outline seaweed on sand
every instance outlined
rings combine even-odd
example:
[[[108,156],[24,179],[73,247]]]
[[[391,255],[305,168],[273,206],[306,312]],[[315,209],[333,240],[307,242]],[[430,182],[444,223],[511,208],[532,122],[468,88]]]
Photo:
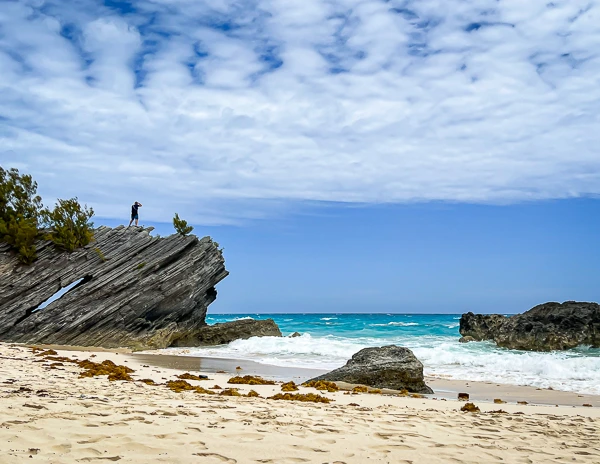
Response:
[[[220,394],[222,396],[242,396],[237,389],[233,388],[226,388],[228,389],[224,389]]]
[[[275,385],[274,381],[263,379],[263,377],[246,375],[242,377],[238,376],[230,378],[228,381],[229,384],[237,384],[258,385]]]
[[[281,391],[288,392],[293,391],[297,391],[299,390],[296,384],[292,381],[291,381],[281,385]]]
[[[207,376],[201,375],[200,376],[191,374],[186,372],[186,373],[177,376],[178,379],[185,380],[197,380],[195,381],[207,380],[208,378]]]
[[[368,392],[368,388],[367,386],[359,385],[357,386],[355,386],[352,390],[353,393],[364,393]]]
[[[80,374],[80,378],[100,376],[101,375],[108,375],[108,380],[111,381],[120,380],[129,381],[133,381],[133,378],[128,374],[135,372],[134,370],[126,366],[118,365],[109,360],[106,360],[101,363],[97,363],[87,360],[82,361],[76,361],[74,362],[84,369],[86,370]]]
[[[475,403],[467,403],[463,406],[461,407],[461,411],[466,412],[476,413],[480,412],[480,408],[473,404]]]
[[[317,394],[312,393],[304,394],[279,393],[273,396],[267,398],[269,399],[278,400],[299,401],[304,402],[327,403],[331,401],[330,399]]]
[[[303,386],[316,388],[318,390],[323,391],[334,392],[339,391],[339,387],[333,382],[326,381],[322,380],[312,380],[302,384]]]
[[[177,393],[185,391],[193,391],[200,394],[207,394],[214,395],[215,392],[205,389],[202,387],[194,386],[184,380],[177,380],[175,381],[168,381],[166,384],[167,388]]]

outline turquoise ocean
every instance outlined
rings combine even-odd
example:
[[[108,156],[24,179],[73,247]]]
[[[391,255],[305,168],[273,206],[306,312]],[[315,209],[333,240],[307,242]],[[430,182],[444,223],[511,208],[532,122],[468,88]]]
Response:
[[[284,337],[256,337],[246,340],[237,340],[227,345],[201,348],[162,350],[176,354],[205,357],[249,360],[268,365],[332,370],[343,365],[351,356],[362,348],[394,344],[410,348],[423,363],[425,375],[442,378],[524,385],[593,394],[600,394],[600,349],[581,347],[569,351],[544,353],[509,350],[498,348],[492,342],[459,343],[459,315],[379,314],[208,314],[206,321],[210,324],[247,318],[260,319],[272,318],[279,326]],[[286,337],[295,332],[301,333],[300,337]]]

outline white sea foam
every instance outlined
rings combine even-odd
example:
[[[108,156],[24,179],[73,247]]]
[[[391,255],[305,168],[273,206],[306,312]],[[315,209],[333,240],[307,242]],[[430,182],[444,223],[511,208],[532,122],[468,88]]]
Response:
[[[394,326],[417,326],[421,324],[414,322],[387,322],[389,323],[371,324],[369,325],[373,327]]]
[[[339,318],[335,317],[322,317],[324,318],[320,318],[320,320],[325,321],[335,320]]]
[[[255,337],[245,340],[236,340],[228,345],[188,349],[186,355],[253,360],[260,363],[288,367],[299,367],[325,369],[332,369],[342,366],[355,353],[365,347],[392,344],[409,347],[423,363],[425,375],[438,375],[457,379],[526,385],[585,393],[600,394],[600,357],[596,351],[590,351],[591,356],[586,356],[585,351],[541,353],[512,351],[499,349],[489,342],[460,344],[456,338],[429,336],[416,337],[400,336],[386,339],[374,338],[313,337],[307,333],[299,337]],[[170,349],[171,354],[183,354],[182,350]]]

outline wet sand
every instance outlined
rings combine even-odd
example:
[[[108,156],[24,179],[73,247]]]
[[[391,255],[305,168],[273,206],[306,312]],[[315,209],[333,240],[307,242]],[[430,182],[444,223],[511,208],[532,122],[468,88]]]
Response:
[[[525,402],[542,405],[579,406],[583,404],[591,404],[595,407],[600,407],[600,395],[584,395],[576,393],[522,386],[460,380],[454,380],[435,377],[426,377],[425,381],[434,390],[435,394],[426,396],[449,399],[456,399],[458,393],[469,393],[471,400],[490,402],[499,399],[510,403]],[[244,374],[256,375],[283,381],[293,380],[298,384],[327,372],[327,370],[272,366],[246,360],[158,354],[139,354],[133,353],[132,357],[137,362],[164,368],[200,372],[215,373],[221,371],[236,375],[236,367],[242,367]]]

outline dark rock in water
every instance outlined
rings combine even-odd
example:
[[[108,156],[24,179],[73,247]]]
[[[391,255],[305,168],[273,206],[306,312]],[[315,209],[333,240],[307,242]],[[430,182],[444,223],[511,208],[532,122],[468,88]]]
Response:
[[[289,338],[294,338],[303,336],[298,332],[295,332],[291,334],[290,333]]]
[[[223,323],[219,323],[202,327],[189,336],[183,337],[175,340],[172,346],[182,347],[187,346],[217,345],[226,344],[238,339],[247,339],[254,336],[260,337],[267,336],[271,336],[282,337],[281,331],[273,319],[260,320],[246,319]]]
[[[494,340],[498,346],[513,349],[541,351],[562,350],[570,349],[582,345],[589,345],[596,348],[600,347],[600,304],[569,301],[562,303],[547,303],[537,306],[522,314],[507,317],[499,315],[476,315],[472,313],[463,314],[460,321],[460,333],[464,336],[471,336],[477,340]]]
[[[0,340],[16,342],[112,347],[129,347],[133,349],[162,348],[174,345],[181,339],[193,339],[206,326],[205,319],[207,308],[216,298],[215,286],[228,275],[222,254],[217,245],[208,236],[202,239],[192,236],[173,235],[165,238],[151,237],[148,230],[139,227],[125,228],[121,226],[116,228],[101,227],[95,231],[95,242],[72,253],[58,251],[50,242],[37,242],[38,258],[32,265],[21,265],[5,244],[0,244]],[[80,283],[58,299],[41,308],[45,302],[63,288],[76,282]]]
[[[411,350],[407,348],[391,345],[382,347],[366,348],[353,355],[346,365],[333,371],[315,378],[311,380],[339,381],[354,384],[360,384],[378,388],[386,388],[398,390],[406,389],[411,392],[430,394],[434,391],[423,382],[423,365],[414,355]]]
[[[471,312],[466,314],[463,314],[460,320],[460,334],[464,337],[470,337],[476,341],[488,340],[494,337],[491,335],[503,324],[505,323],[507,318],[505,316],[496,314],[490,315],[476,315]]]
[[[466,337],[461,337],[459,340],[460,343],[467,343],[477,341],[474,337],[470,336],[464,336]]]

